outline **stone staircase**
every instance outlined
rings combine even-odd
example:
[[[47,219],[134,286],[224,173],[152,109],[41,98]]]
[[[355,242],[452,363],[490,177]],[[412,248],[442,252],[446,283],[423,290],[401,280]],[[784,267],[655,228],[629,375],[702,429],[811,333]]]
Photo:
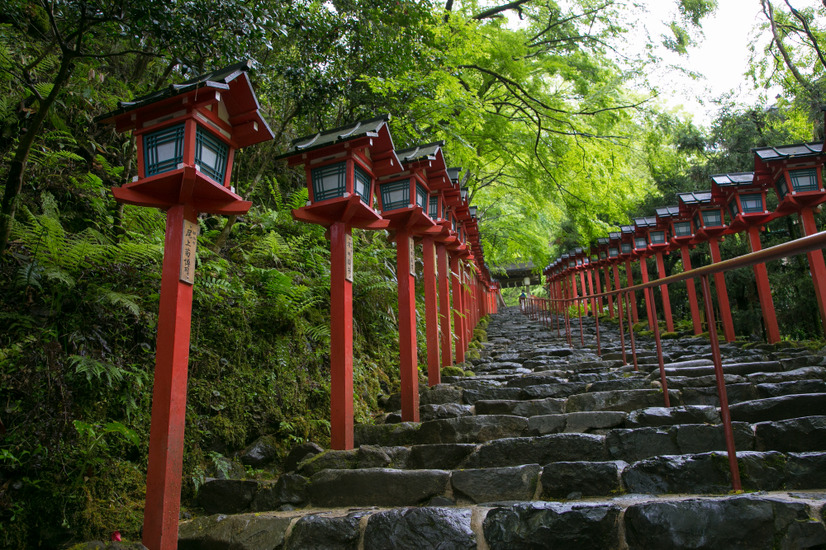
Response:
[[[721,346],[743,494],[731,494],[731,482],[708,340],[696,337],[662,341],[671,407],[665,408],[654,341],[637,340],[639,371],[623,363],[617,328],[601,324],[602,356],[596,356],[594,320],[584,320],[586,348],[570,348],[555,332],[509,308],[491,319],[483,356],[473,362],[474,377],[446,378],[441,385],[421,391],[421,424],[403,423],[396,412],[388,414],[383,424],[357,426],[355,450],[336,451],[305,444],[291,453],[282,476],[273,481],[211,480],[202,487],[198,498],[207,515],[180,524],[179,548],[297,549],[310,548],[394,549],[643,548],[826,548],[826,357],[799,348],[726,344]],[[397,399],[387,400],[388,411],[399,408]],[[572,342],[580,342],[576,325]]]

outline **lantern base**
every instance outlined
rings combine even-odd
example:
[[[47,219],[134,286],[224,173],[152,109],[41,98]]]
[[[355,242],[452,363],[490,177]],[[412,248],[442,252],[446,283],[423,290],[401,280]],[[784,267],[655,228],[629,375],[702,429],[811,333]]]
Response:
[[[746,231],[751,227],[756,226],[763,226],[777,217],[775,213],[771,212],[772,213],[742,214],[738,214],[729,225],[729,230],[733,233],[738,233]]]
[[[799,192],[794,195],[788,194],[780,202],[775,210],[778,216],[787,215],[794,213],[809,207],[813,207],[826,202],[826,194],[818,190],[813,192]]]
[[[398,230],[408,230],[415,234],[420,234],[424,231],[435,226],[435,222],[430,217],[426,215],[421,207],[417,206],[408,209],[388,212],[382,214],[383,218],[389,221],[390,228]]]
[[[380,214],[361,201],[359,195],[352,195],[348,197],[343,197],[327,200],[290,211],[294,218],[299,221],[320,225],[326,228],[337,222],[343,222],[349,226],[364,229],[384,229],[389,227],[389,221],[382,218]]]
[[[154,207],[164,210],[180,204],[188,204],[199,212],[214,214],[235,215],[245,214],[252,206],[251,202],[243,200],[229,189],[213,181],[190,166],[185,166],[179,169],[129,183],[121,187],[112,188],[112,193],[118,202],[145,207]]]

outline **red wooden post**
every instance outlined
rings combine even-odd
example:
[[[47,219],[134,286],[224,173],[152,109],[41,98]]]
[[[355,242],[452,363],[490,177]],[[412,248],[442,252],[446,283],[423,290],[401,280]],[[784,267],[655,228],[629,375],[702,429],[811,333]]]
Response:
[[[635,297],[635,293],[632,291],[629,296],[630,304],[630,309],[634,323],[637,323],[639,321],[638,314],[637,305]],[[631,258],[627,258],[625,261],[627,284],[628,287],[634,286]]]
[[[411,262],[414,256],[414,245],[410,231],[404,228],[398,228],[395,235],[397,258],[399,347],[400,353],[401,407],[402,421],[419,422],[418,372],[416,331],[415,280],[413,273],[414,266]]]
[[[709,335],[712,354],[722,422],[724,429],[724,436],[727,448],[728,458],[732,480],[732,486],[735,491],[741,491],[741,485],[732,425],[728,402],[723,369],[716,330],[710,330]],[[701,277],[706,316],[710,327],[715,327],[715,320],[709,284],[707,275]]]
[[[330,261],[331,265],[330,284],[331,301],[330,306],[331,328],[330,363],[331,371],[331,448],[341,450],[354,448],[353,426],[354,422],[353,402],[352,291],[352,281],[347,277],[348,269],[348,254],[352,254],[351,228],[345,222],[335,222],[330,227]]]
[[[596,290],[597,294],[602,294],[600,275],[598,267],[594,267],[594,277]],[[603,309],[603,300],[601,296],[597,300],[597,315],[601,314]]]
[[[666,330],[669,332],[674,332],[674,324],[673,320],[669,294],[667,285],[664,284],[660,286],[661,297],[663,302],[664,316],[666,323]],[[662,279],[666,277],[666,274],[664,260],[662,251],[655,254],[658,271],[658,277]]]
[[[822,250],[818,250],[807,253],[809,263],[824,332],[826,335],[826,266]],[[807,207],[801,209],[799,213],[803,229],[804,237],[818,232],[814,216],[814,208]]]
[[[448,266],[446,245],[438,242],[436,246],[438,269],[439,315],[441,330],[441,366],[452,366],[451,318],[450,309],[450,295],[448,275],[449,271]]]
[[[614,274],[614,290],[618,290],[622,288],[620,280],[618,263],[614,263],[612,266],[613,276]],[[620,317],[622,316],[622,307],[620,295],[621,294],[617,294],[616,297],[617,310]]]
[[[646,297],[646,302],[650,305],[652,316],[655,341],[660,375],[660,379],[664,395],[664,407],[670,407],[670,400],[664,364],[664,360],[661,339],[656,314],[656,306],[654,302],[654,295],[652,287],[645,289]]]
[[[185,221],[197,225],[197,214],[191,206],[175,205],[167,211],[165,249],[162,272],[155,373],[150,433],[143,543],[150,549],[169,549],[177,547],[185,424],[186,397],[193,285],[180,280],[182,255],[185,238]]]
[[[694,334],[698,335],[702,333],[702,326],[694,281],[693,279],[686,280],[687,290],[687,295],[693,324]],[[689,246],[685,244],[680,247],[683,271],[690,271],[692,268],[691,264]]]
[[[423,259],[423,272],[425,291],[425,315],[428,365],[428,385],[432,386],[440,383],[439,338],[438,332],[439,328],[436,266],[435,249],[435,241],[433,237],[425,236],[422,241]]]
[[[780,335],[771,292],[766,265],[762,263],[753,266],[760,305],[767,337],[768,343],[776,343],[780,341]],[[759,226],[754,225],[748,227],[747,231],[749,239],[751,251],[755,252],[762,249]]]
[[[735,338],[732,316],[728,299],[727,290],[724,273],[715,273],[714,278],[724,335],[727,342],[733,342]],[[718,263],[722,260],[717,239],[713,237],[708,240],[711,254],[712,263]],[[709,322],[709,332],[716,331],[716,326],[710,322],[711,318],[706,311],[706,316]]]
[[[654,330],[654,323],[655,323],[653,311],[653,292],[644,291],[644,294],[649,330]],[[644,284],[649,282],[649,275],[647,267],[647,259],[645,256],[641,256],[639,261],[642,283]]]
[[[465,360],[464,333],[464,321],[462,315],[463,306],[462,291],[459,256],[451,253],[450,258],[451,278],[452,282],[453,314],[454,341],[455,349],[455,359],[457,363],[463,363]]]
[[[609,271],[609,267],[605,266],[604,270],[605,282],[604,288],[606,293],[612,291]],[[608,295],[607,301],[609,318],[613,319],[614,315],[614,299],[613,295]]]

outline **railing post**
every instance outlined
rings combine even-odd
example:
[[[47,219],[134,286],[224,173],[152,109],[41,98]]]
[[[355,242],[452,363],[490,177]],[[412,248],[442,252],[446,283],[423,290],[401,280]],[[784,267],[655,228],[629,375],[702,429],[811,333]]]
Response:
[[[608,308],[609,318],[614,319],[614,299],[612,294],[608,294],[607,303],[608,301]],[[611,292],[611,284],[609,271],[609,267],[607,265],[604,269],[605,281],[605,292]]]
[[[724,432],[732,481],[733,491],[741,491],[741,484],[731,421],[724,375],[716,330],[709,330],[709,336],[713,360],[720,407],[720,411]],[[708,276],[702,276],[702,286],[706,315],[710,326],[714,327],[714,314],[709,285]]]
[[[623,294],[626,301],[626,310],[628,318],[629,335],[630,339],[632,354],[634,369],[637,373],[639,371],[638,360],[635,343],[635,338],[632,321],[631,312],[629,305],[630,300],[633,295],[633,291],[630,291]]]
[[[622,353],[623,365],[627,365],[627,359],[626,355],[625,344],[623,312],[623,300],[622,302],[623,291],[617,294],[618,315],[620,332],[620,336]],[[616,272],[614,276],[618,275]],[[614,269],[617,269],[616,265]]]
[[[659,327],[656,315],[656,307],[653,298],[653,287],[649,287],[645,289],[647,301],[650,305],[653,322],[655,340],[662,388],[663,388],[664,398],[664,403],[665,407],[670,407],[670,401],[664,365],[664,361],[661,341]]]
[[[814,286],[824,334],[826,334],[826,264],[822,250],[815,250],[807,253],[809,264]],[[805,208],[799,212],[804,235],[808,236],[817,233],[817,229],[815,221],[813,208]]]

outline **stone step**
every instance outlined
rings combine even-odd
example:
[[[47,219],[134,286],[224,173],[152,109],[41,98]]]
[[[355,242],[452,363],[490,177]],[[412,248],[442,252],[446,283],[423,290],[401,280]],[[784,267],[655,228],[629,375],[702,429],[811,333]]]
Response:
[[[403,470],[390,468],[336,469],[321,470],[308,477],[288,473],[275,481],[227,480],[209,480],[200,489],[197,502],[209,513],[268,512],[294,506],[329,508],[367,506],[411,506],[483,504],[504,501],[517,501],[595,498],[627,494],[719,494],[731,491],[731,476],[726,452],[715,451],[680,455],[663,455],[632,462],[617,460],[568,460],[520,464],[512,466],[472,467],[452,470],[440,469]],[[794,453],[739,451],[737,457],[743,489],[749,491],[826,489],[826,452]]]
[[[730,408],[732,419],[755,423],[763,421],[782,420],[814,415],[826,415],[826,393],[809,393],[805,394],[795,394],[748,401],[732,404]]]
[[[368,549],[433,548],[506,550],[516,548],[638,549],[657,548],[748,548],[753,550],[812,548],[826,546],[826,528],[820,519],[824,513],[824,495],[820,493],[792,492],[774,492],[763,494],[703,497],[616,498],[587,502],[522,502],[491,504],[484,506],[373,508],[250,513],[231,516],[216,514],[180,523],[178,549],[229,548],[241,550],[316,548],[363,548]]]

